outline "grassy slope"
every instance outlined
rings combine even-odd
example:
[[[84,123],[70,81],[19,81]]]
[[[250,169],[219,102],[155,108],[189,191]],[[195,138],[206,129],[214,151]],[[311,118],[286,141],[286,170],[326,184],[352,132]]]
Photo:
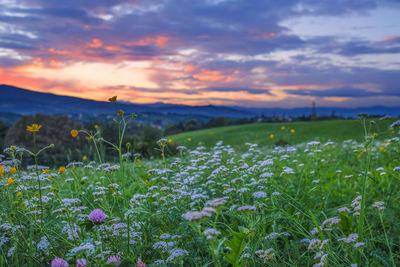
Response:
[[[215,145],[219,140],[223,140],[224,144],[228,144],[239,149],[243,148],[246,142],[256,143],[262,146],[276,144],[280,138],[290,144],[295,144],[315,140],[325,142],[329,140],[334,141],[341,141],[349,139],[354,139],[360,141],[363,139],[363,127],[361,121],[357,120],[332,120],[328,121],[306,122],[264,123],[257,123],[241,125],[221,127],[195,131],[182,133],[168,137],[176,142],[191,148],[201,145],[208,147]],[[388,127],[394,120],[388,120],[382,121],[376,120],[378,129],[380,129],[378,138],[386,138],[390,136],[390,132],[387,131]],[[274,139],[269,138],[270,134],[274,134]],[[296,133],[290,133],[290,129],[294,129]],[[281,126],[285,126],[285,130],[281,130]],[[187,142],[187,138],[191,138],[191,142]]]
[[[1,266],[49,266],[52,259],[57,256],[66,259],[72,267],[78,258],[85,258],[90,266],[104,266],[108,256],[120,253],[122,261],[132,259],[129,266],[136,266],[138,256],[150,266],[157,260],[169,258],[170,251],[163,252],[162,247],[154,248],[160,241],[171,241],[174,247],[187,249],[187,255],[178,258],[167,266],[211,266],[214,261],[219,266],[229,266],[230,254],[224,247],[233,244],[234,236],[245,233],[238,256],[249,253],[249,258],[241,257],[239,266],[311,266],[320,260],[314,256],[321,251],[327,252],[326,266],[349,266],[357,261],[360,266],[399,266],[400,255],[399,226],[400,173],[394,169],[399,163],[399,142],[388,142],[384,152],[373,145],[366,189],[366,222],[362,230],[363,236],[356,241],[366,243],[360,248],[354,248],[355,242],[348,244],[339,240],[358,231],[358,218],[352,214],[356,211],[339,213],[338,208],[349,207],[362,190],[364,165],[368,154],[358,154],[364,148],[358,144],[323,146],[311,153],[305,151],[306,146],[302,146],[295,152],[280,151],[274,153],[248,148],[246,158],[240,153],[229,153],[230,149],[220,147],[213,151],[222,153],[205,153],[201,152],[183,155],[179,161],[171,157],[164,161],[158,159],[140,162],[126,162],[123,169],[112,171],[96,170],[97,163],[90,163],[85,167],[69,167],[63,175],[56,170],[42,174],[42,193],[46,200],[41,208],[38,199],[38,184],[33,173],[28,177],[19,166],[15,175],[6,173],[0,188],[0,240],[6,241],[0,248]],[[240,147],[241,143],[248,141],[263,144],[273,143],[268,136],[271,132],[295,142],[330,139],[335,141],[356,137],[362,139],[362,129],[359,121],[327,121],[312,123],[285,123],[286,129],[281,131],[282,124],[255,124],[218,128],[182,134],[175,138],[183,142],[188,136],[194,139],[187,146],[193,146],[200,141],[213,144],[225,136],[225,143]],[[218,208],[218,215],[205,216],[201,222],[188,222],[181,215],[204,209],[207,201],[225,196],[227,202]],[[96,227],[84,216],[99,207],[110,217],[104,221],[105,228]],[[341,222],[331,227],[332,231],[310,234],[316,224],[320,225],[329,218],[340,218]],[[325,248],[306,249],[310,244],[301,242],[304,238],[313,239],[320,237],[330,241]],[[276,255],[267,263],[257,255],[255,251],[273,248]],[[86,242],[96,245],[96,253],[71,252]],[[208,228],[216,228],[220,233],[215,242],[207,240],[203,233]],[[125,233],[130,222],[135,235],[130,237],[136,244],[128,246],[128,237]],[[51,241],[43,252],[36,247],[45,235]],[[370,206],[376,201],[384,201],[385,211],[381,212]],[[387,137],[387,122],[380,122],[381,138]],[[291,236],[280,236],[275,239],[266,238],[269,234],[288,232]],[[76,231],[77,237],[68,239],[67,228],[72,226]],[[239,211],[237,207],[245,207],[251,205],[256,211]],[[166,233],[181,236],[176,239],[160,237]],[[43,209],[43,227],[37,222]],[[265,192],[268,197],[255,197],[260,191]],[[274,159],[272,165],[261,164],[268,159]],[[9,177],[16,180],[10,184],[5,182]],[[296,130],[295,135],[288,132],[292,128]],[[125,216],[129,210],[131,216]],[[21,196],[16,194],[21,189]],[[101,240],[101,245],[94,243]]]

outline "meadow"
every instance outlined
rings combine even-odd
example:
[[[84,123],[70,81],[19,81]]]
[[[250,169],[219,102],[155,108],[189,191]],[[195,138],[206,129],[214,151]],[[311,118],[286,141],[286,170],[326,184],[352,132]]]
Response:
[[[257,143],[260,147],[278,145],[293,145],[313,140],[317,140],[321,142],[333,141],[337,142],[351,139],[360,142],[364,140],[364,132],[362,120],[350,119],[342,120],[309,121],[303,122],[258,123],[222,127],[193,131],[195,132],[186,132],[171,136],[173,141],[183,144],[189,148],[193,149],[200,145],[210,148],[215,145],[218,141],[223,140],[224,144],[228,144],[239,150],[246,149],[246,142]],[[376,119],[374,127],[374,132],[381,134],[375,137],[376,139],[383,140],[392,136],[391,131],[386,131],[395,120],[391,119],[383,120]],[[192,141],[188,143],[188,137]],[[368,121],[374,120],[370,118]]]
[[[185,133],[158,140],[159,159],[143,160],[140,155],[124,151],[124,130],[129,120],[135,118],[118,109],[117,115],[119,143],[113,144],[102,138],[100,128],[90,131],[82,129],[71,129],[71,139],[83,134],[96,150],[100,142],[109,145],[119,157],[119,163],[104,162],[100,154],[94,159],[83,158],[81,162],[71,162],[56,169],[50,169],[37,161],[38,155],[52,149],[52,145],[31,151],[15,146],[8,147],[0,157],[0,192],[1,196],[0,239],[0,266],[269,266],[395,266],[400,264],[400,206],[400,157],[399,120],[371,120],[362,115],[360,120],[274,124],[256,124],[217,128]],[[31,135],[34,144],[42,125],[27,125],[27,134]],[[24,169],[20,166],[23,153],[34,158],[36,164]],[[169,156],[168,142],[178,143],[178,156]]]

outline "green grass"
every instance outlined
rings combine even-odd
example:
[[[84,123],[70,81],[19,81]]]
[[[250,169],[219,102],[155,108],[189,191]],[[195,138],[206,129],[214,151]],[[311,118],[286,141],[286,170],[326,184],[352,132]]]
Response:
[[[121,166],[100,165],[97,161],[69,164],[64,172],[57,169],[43,171],[40,167],[27,170],[15,158],[22,158],[18,148],[8,149],[5,154],[6,158],[0,159],[0,195],[0,266],[49,266],[57,256],[73,266],[83,258],[88,266],[115,266],[114,262],[107,265],[107,259],[119,257],[123,266],[137,266],[139,257],[148,267],[163,266],[216,266],[221,267],[264,266],[349,266],[356,263],[360,266],[400,266],[400,153],[399,130],[393,132],[385,126],[391,122],[380,122],[367,131],[372,137],[344,142],[339,141],[364,135],[359,121],[329,121],[313,123],[285,123],[286,130],[281,131],[282,124],[255,124],[212,129],[182,134],[181,141],[190,136],[194,140],[187,146],[194,146],[201,141],[210,146],[223,138],[224,143],[236,147],[219,146],[180,152],[179,156],[138,161],[137,156],[124,158]],[[290,147],[263,147],[272,130],[277,135],[302,144]],[[103,220],[90,221],[87,215],[100,208],[108,217]],[[313,140],[327,141],[329,139],[339,142],[304,144]],[[292,128],[297,131],[293,134],[286,132]],[[258,145],[242,145],[243,141]],[[373,137],[378,131],[378,141]],[[166,142],[161,141],[161,151]],[[262,133],[267,136],[257,138]]]
[[[349,139],[360,141],[364,139],[364,134],[363,126],[360,120],[330,120],[328,121],[303,122],[267,123],[258,123],[221,127],[181,133],[176,135],[168,136],[177,143],[183,144],[189,148],[193,148],[199,145],[202,145],[208,148],[215,145],[218,141],[223,140],[225,145],[230,145],[237,149],[244,149],[246,142],[256,143],[262,146],[275,145],[280,139],[291,145],[313,140],[317,140],[321,142],[325,142],[329,140],[334,141],[343,141]],[[376,131],[380,133],[384,132],[377,138],[379,139],[391,137],[387,130],[388,127],[394,120],[386,120],[382,121],[376,120]],[[270,134],[274,134],[274,139],[269,138]],[[296,133],[290,133],[290,129],[294,129]],[[283,125],[286,130],[280,130]],[[188,138],[192,139],[188,143]]]

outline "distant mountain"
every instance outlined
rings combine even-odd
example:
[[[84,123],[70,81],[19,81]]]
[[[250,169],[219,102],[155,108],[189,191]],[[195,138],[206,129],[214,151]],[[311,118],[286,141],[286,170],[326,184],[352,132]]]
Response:
[[[7,85],[0,85],[0,113],[13,113],[23,115],[32,115],[36,113],[59,114],[96,116],[115,112],[112,104],[104,101],[97,101],[74,97],[58,95],[47,93],[42,93]],[[286,108],[256,108],[233,106],[215,106],[211,105],[201,106],[193,106],[173,104],[158,103],[148,104],[137,104],[121,102],[117,106],[128,113],[134,112],[139,113],[175,114],[179,117],[200,117],[204,119],[214,117],[223,116],[233,118],[240,118],[260,116],[263,115],[267,117],[274,116],[283,116],[298,117],[311,114],[311,107],[294,108],[290,109]],[[350,108],[326,107],[317,107],[317,115],[320,116],[324,115],[328,116],[333,113],[338,116],[351,117],[355,117],[358,113],[365,112],[369,114],[400,116],[400,107],[390,107],[376,106],[374,107]]]
[[[348,118],[351,117],[357,117],[357,114],[362,113],[366,113],[370,115],[390,115],[395,117],[400,116],[400,106],[398,107],[371,106],[371,107],[344,108],[338,107],[317,107],[316,110],[317,116],[329,116],[333,114],[337,116],[340,116]],[[312,107],[302,107],[287,109],[289,108],[258,108],[238,107],[234,107],[239,110],[250,111],[256,114],[263,114],[266,116],[277,116],[296,117],[307,116],[311,115],[312,111]]]
[[[81,98],[44,93],[37,92],[8,85],[0,85],[0,112],[7,112],[28,115],[34,114],[40,112],[50,114],[85,114],[92,115],[109,114],[115,112],[112,104],[108,102],[90,100]],[[228,107],[207,105],[209,106],[192,106],[160,103],[148,104],[136,104],[123,102],[118,104],[118,107],[128,113],[135,112],[135,113],[152,112],[165,113],[202,115],[212,117],[218,116],[235,117],[233,118],[255,116],[251,111],[244,113],[243,111]]]

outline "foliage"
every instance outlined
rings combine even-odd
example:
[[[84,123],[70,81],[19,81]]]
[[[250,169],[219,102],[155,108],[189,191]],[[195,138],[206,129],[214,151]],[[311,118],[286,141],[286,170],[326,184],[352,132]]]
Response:
[[[50,150],[44,155],[40,159],[43,165],[59,164],[64,164],[69,161],[82,159],[79,151],[84,149],[87,142],[84,138],[72,138],[69,133],[71,129],[83,127],[82,125],[70,120],[66,115],[57,116],[42,114],[38,114],[34,116],[24,116],[12,126],[8,130],[4,141],[6,146],[16,145],[33,150],[32,138],[30,133],[26,131],[26,127],[36,122],[44,127],[40,130],[41,134],[37,136],[36,144],[40,147],[46,146],[50,144],[54,144],[54,149]]]
[[[4,145],[4,141],[8,128],[9,130],[9,125],[0,120],[0,149],[4,149],[5,148]]]
[[[51,153],[56,147],[33,146],[36,153],[12,146],[5,150],[5,158],[0,158],[0,256],[5,266],[25,266],[50,265],[52,261],[67,262],[72,266],[83,259],[91,266],[113,266],[117,262],[124,266],[144,264],[151,266],[347,266],[354,264],[361,266],[395,266],[400,264],[400,229],[398,225],[400,210],[398,203],[400,196],[400,137],[398,129],[383,128],[381,124],[370,122],[364,118],[361,124],[363,139],[332,142],[311,141],[290,146],[261,146],[247,141],[242,152],[221,141],[207,149],[201,146],[191,149],[181,146],[176,147],[179,157],[168,156],[166,152],[176,141],[163,138],[155,141],[154,151],[163,155],[151,160],[145,160],[138,155],[122,156],[123,160],[116,164],[92,161],[74,162],[56,169],[45,169],[37,163],[38,153]],[[81,130],[77,138],[86,132],[95,142],[104,143],[99,126],[96,130]],[[34,156],[36,165],[26,170],[20,161],[22,154]],[[159,132],[149,128],[141,139],[151,143],[150,137],[158,137]],[[29,132],[33,142],[45,132],[46,124],[38,132]],[[297,135],[305,130],[298,125],[291,135]],[[281,134],[292,127],[275,126]],[[194,135],[193,140],[186,140],[190,146],[198,136]],[[236,131],[238,143],[242,132]],[[394,127],[400,124],[389,122]]]

